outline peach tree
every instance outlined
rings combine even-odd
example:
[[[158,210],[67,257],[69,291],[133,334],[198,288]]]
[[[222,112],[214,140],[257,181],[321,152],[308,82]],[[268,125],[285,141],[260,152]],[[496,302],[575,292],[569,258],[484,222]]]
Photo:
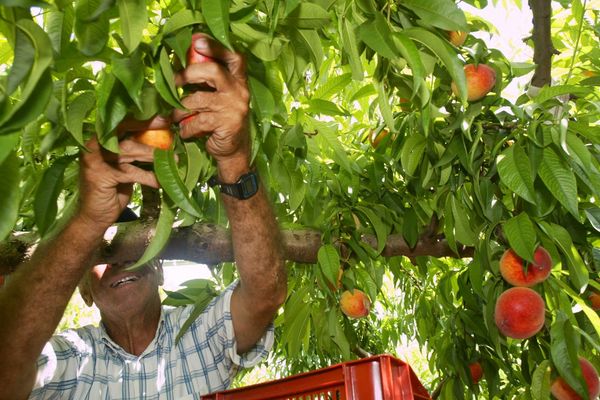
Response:
[[[549,1],[529,0],[535,26],[526,43],[534,49],[534,60],[510,60],[475,33],[493,30],[490,22],[466,14],[453,0],[356,0],[165,0],[158,2],[138,0],[6,0],[0,9],[0,274],[10,274],[39,242],[55,232],[77,204],[77,161],[87,139],[95,134],[106,149],[115,152],[120,122],[128,116],[142,121],[182,106],[173,74],[184,65],[193,32],[203,31],[246,56],[251,97],[251,129],[254,163],[273,200],[289,265],[289,296],[276,322],[277,341],[273,354],[277,377],[371,354],[396,352],[402,342],[411,341],[419,346],[431,373],[423,379],[435,398],[549,398],[551,383],[559,377],[583,397],[587,392],[578,357],[600,366],[600,320],[587,297],[599,290],[600,239],[600,124],[600,26],[597,0]],[[156,150],[154,169],[164,186],[158,192],[138,188],[130,205],[141,217],[136,221],[118,224],[116,236],[105,244],[102,261],[145,261],[157,255],[209,264],[215,280],[194,282],[166,300],[172,304],[194,303],[199,312],[214,292],[236,278],[231,247],[219,195],[205,185],[214,168],[201,143],[177,141],[170,150]],[[499,260],[511,248],[526,265],[541,245],[553,260],[550,277],[532,288],[544,301],[544,322],[538,332],[524,340],[503,336],[494,322],[496,299],[511,286],[501,278]],[[340,310],[339,299],[344,290],[360,289],[373,304],[367,317],[350,319]],[[533,73],[528,91],[513,101],[503,96],[503,90],[513,79]],[[478,362],[484,377],[476,385],[469,368]],[[470,77],[481,66],[489,75],[474,83]],[[456,43],[449,32],[469,32],[464,43]],[[464,0],[475,7],[487,7],[487,0]],[[522,6],[517,0],[504,6]]]

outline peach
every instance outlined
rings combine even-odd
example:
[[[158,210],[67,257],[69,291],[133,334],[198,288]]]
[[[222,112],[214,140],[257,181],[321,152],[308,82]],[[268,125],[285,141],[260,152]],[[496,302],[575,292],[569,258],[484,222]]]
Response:
[[[169,129],[150,129],[146,130],[137,132],[132,135],[132,140],[144,144],[157,148],[165,150],[170,149],[172,145],[174,139],[173,134]]]
[[[375,130],[371,131],[369,136],[369,140],[373,148],[377,148],[382,141],[389,135],[389,131],[386,129],[384,129],[379,132]]]
[[[496,302],[494,316],[496,325],[501,333],[506,336],[516,339],[523,339],[531,337],[541,330],[544,324],[545,310],[545,305],[544,301],[540,295],[532,289],[524,287],[513,287],[503,292],[498,298]]]
[[[473,384],[477,384],[481,379],[483,376],[483,370],[481,364],[478,362],[474,362],[470,364],[469,363],[469,367],[472,380]]]
[[[503,278],[509,283],[514,286],[530,287],[547,279],[550,274],[552,266],[552,260],[550,255],[545,248],[539,246],[534,253],[534,263],[527,263],[511,249],[506,250],[500,260],[500,272]]]
[[[494,69],[485,64],[468,64],[464,66],[464,70],[466,78],[467,88],[467,97],[468,101],[476,101],[481,99],[489,93],[495,85],[496,81],[496,73]],[[451,85],[454,94],[458,96],[458,89],[455,83],[453,81]]]
[[[579,362],[583,375],[585,381],[587,385],[590,400],[595,399],[600,395],[600,380],[597,371],[591,363],[583,357],[579,357]],[[554,397],[559,400],[580,400],[582,399],[566,382],[563,378],[559,377],[551,384],[551,392]]]
[[[371,303],[369,299],[365,293],[357,289],[352,290],[354,291],[345,290],[342,294],[340,298],[340,305],[342,312],[346,315],[351,318],[361,318],[366,316],[369,314]]]
[[[468,35],[468,32],[458,31],[449,31],[448,34],[449,40],[454,46],[459,47],[463,45]]]
[[[600,294],[596,292],[592,292],[588,297],[588,299],[592,308],[593,309],[597,311],[600,310]]]

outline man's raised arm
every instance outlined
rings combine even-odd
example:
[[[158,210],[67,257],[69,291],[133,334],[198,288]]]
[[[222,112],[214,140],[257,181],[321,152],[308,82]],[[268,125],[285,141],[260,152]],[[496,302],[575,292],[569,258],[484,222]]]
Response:
[[[121,155],[108,155],[101,150],[98,142],[94,139],[87,143],[90,152],[82,152],[80,163],[80,207],[60,233],[39,246],[29,261],[20,266],[0,292],[0,345],[0,399],[15,400],[27,398],[32,390],[37,371],[36,362],[46,342],[50,339],[60,320],[68,302],[81,278],[90,266],[96,250],[101,243],[105,230],[115,221],[129,200],[133,181],[155,187],[159,186],[153,173],[144,171],[129,164],[133,160],[147,161],[152,159],[152,148],[128,142],[121,143]]]
[[[189,111],[175,110],[173,119],[180,121],[181,137],[186,138],[210,134],[205,147],[216,161],[218,170],[218,182],[220,186],[234,184],[251,171],[250,158],[250,141],[248,127],[249,94],[246,81],[245,63],[241,55],[227,50],[205,35],[195,33],[192,45],[197,53],[216,61],[190,65],[177,76],[178,86],[200,84],[209,86],[215,91],[197,91],[184,98],[182,102]],[[238,354],[242,354],[251,349],[262,336],[286,297],[287,281],[279,230],[272,210],[262,185],[258,183],[258,191],[254,193],[255,183],[250,176],[246,188],[250,197],[231,195],[237,188],[222,196],[230,224],[236,264],[241,280],[232,297],[231,310]]]

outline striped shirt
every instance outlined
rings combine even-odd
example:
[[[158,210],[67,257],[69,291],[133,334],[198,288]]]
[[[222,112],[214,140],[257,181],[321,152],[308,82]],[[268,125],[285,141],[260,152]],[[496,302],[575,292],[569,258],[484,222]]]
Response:
[[[274,335],[272,324],[253,349],[241,356],[237,354],[230,308],[230,300],[235,284],[233,284],[211,302],[175,345],[175,339],[181,327],[193,310],[193,306],[173,308],[163,307],[159,324],[155,338],[140,356],[129,354],[111,340],[103,327],[87,326],[79,329],[66,331],[51,338],[44,348],[38,360],[38,371],[35,384],[29,399],[144,399],[151,400],[200,399],[201,395],[226,389],[239,369],[254,366],[265,357],[273,345]]]

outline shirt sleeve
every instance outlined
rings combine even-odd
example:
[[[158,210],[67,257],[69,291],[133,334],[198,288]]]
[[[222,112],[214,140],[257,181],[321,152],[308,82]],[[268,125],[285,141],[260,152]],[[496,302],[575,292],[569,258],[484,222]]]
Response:
[[[42,399],[47,397],[51,394],[58,393],[62,395],[68,394],[70,390],[74,389],[77,384],[77,372],[79,368],[80,355],[82,346],[87,347],[79,335],[74,331],[67,331],[57,335],[53,336],[45,345],[37,361],[37,372],[33,389],[30,395],[29,399]]]
[[[274,328],[272,322],[268,327],[263,335],[252,349],[242,355],[238,355],[230,307],[232,294],[239,281],[236,281],[212,301],[191,326],[189,331],[182,338],[185,347],[194,346],[197,351],[217,362],[221,360],[231,372],[231,378],[241,368],[248,368],[254,366],[267,356],[273,345],[274,339]],[[190,307],[182,313],[180,322],[182,325],[194,308]]]

